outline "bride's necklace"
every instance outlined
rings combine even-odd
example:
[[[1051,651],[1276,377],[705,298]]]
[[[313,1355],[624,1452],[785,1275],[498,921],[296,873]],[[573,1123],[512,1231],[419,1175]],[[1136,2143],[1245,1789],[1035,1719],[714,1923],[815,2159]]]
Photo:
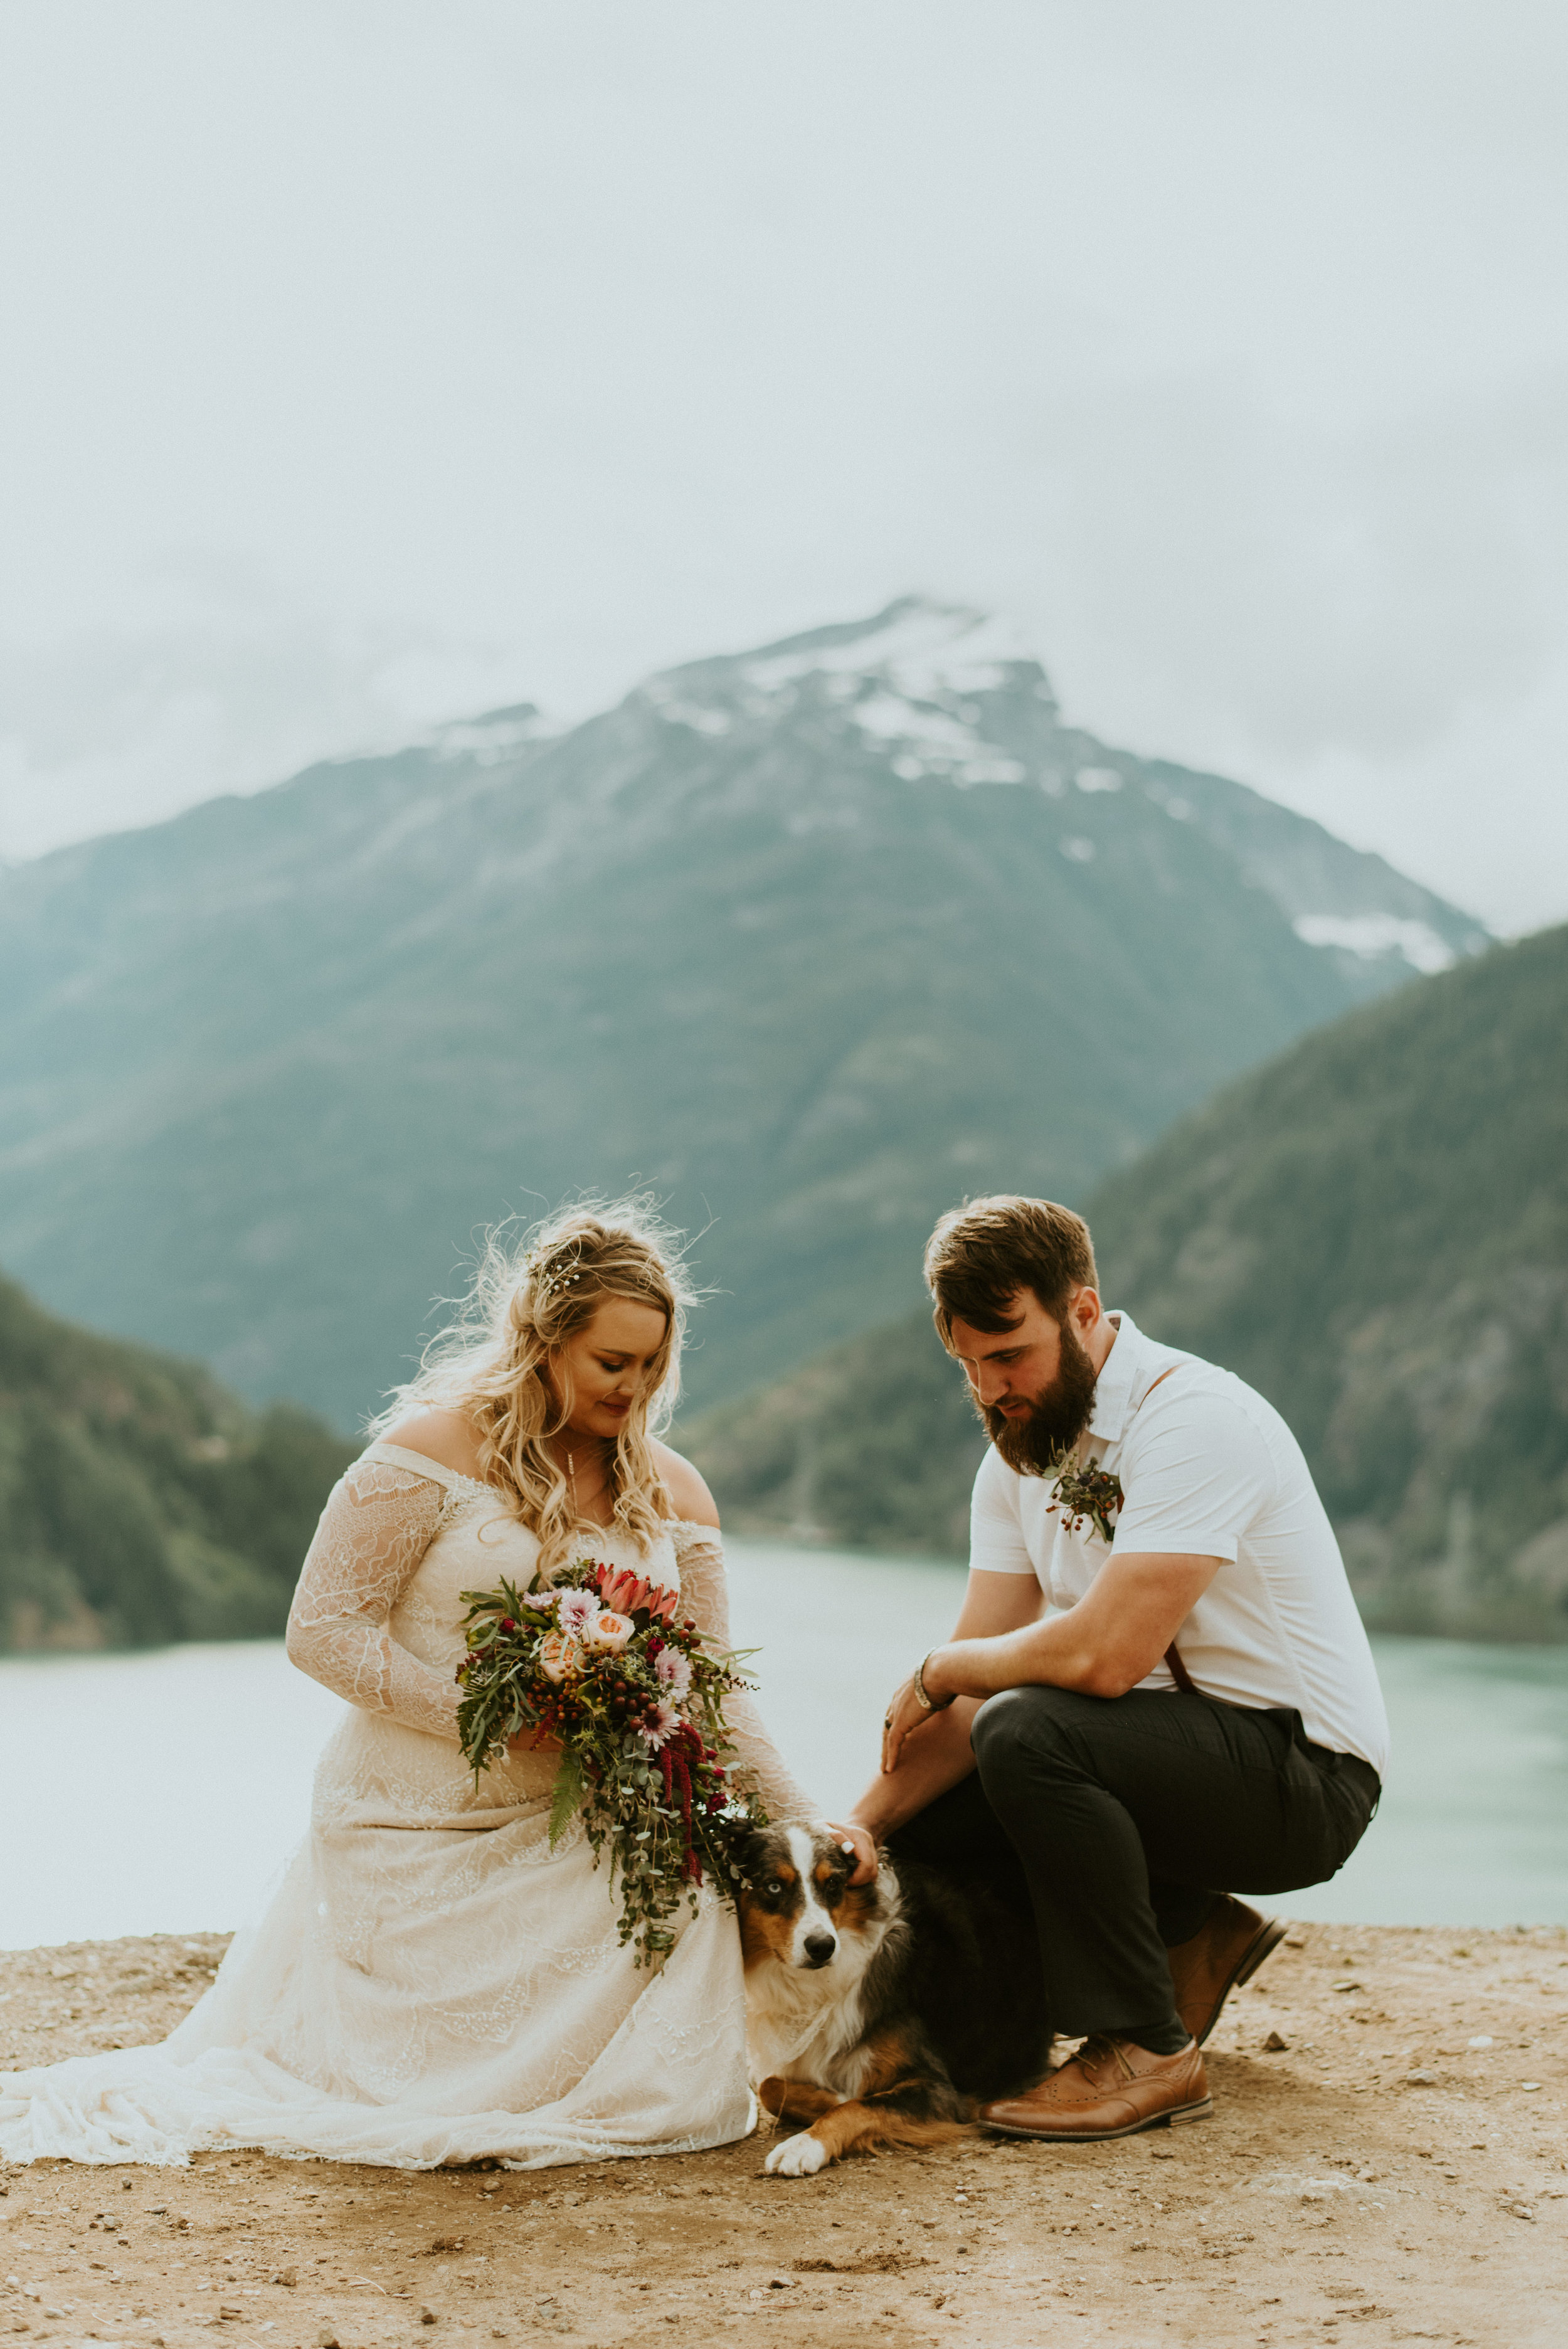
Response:
[[[575,1473],[575,1452],[569,1449],[567,1455],[567,1475],[573,1514],[580,1516],[584,1506],[583,1498],[578,1493]],[[602,1474],[598,1483],[586,1496],[588,1502],[594,1501],[603,1490],[608,1481],[607,1475]]]

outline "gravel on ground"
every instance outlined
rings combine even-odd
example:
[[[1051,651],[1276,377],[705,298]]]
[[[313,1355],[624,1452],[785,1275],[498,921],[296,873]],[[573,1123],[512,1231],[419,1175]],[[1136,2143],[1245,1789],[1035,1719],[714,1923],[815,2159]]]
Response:
[[[185,2349],[212,2334],[252,2349],[451,2349],[568,2336],[582,2349],[745,2338],[791,2349],[862,2349],[862,2344],[1250,2344],[1418,2342],[1558,2349],[1568,2340],[1568,1930],[1490,1931],[1303,1926],[1227,2010],[1209,2050],[1213,2118],[1096,2147],[1052,2148],[975,2136],[935,2150],[852,2160],[811,2180],[766,2178],[762,2135],[710,2154],[513,2173],[483,2168],[422,2173],[214,2152],[181,2169],[42,2164],[0,2170],[0,2343]],[[0,1954],[0,2069],[159,2039],[211,1980],[224,1936],[136,1939]]]

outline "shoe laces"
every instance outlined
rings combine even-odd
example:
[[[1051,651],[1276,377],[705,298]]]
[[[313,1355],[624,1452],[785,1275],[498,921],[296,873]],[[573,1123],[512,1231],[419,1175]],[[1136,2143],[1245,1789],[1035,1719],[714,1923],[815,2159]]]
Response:
[[[1090,2035],[1078,2051],[1074,2060],[1089,2071],[1109,2066],[1112,2071],[1129,2078],[1132,2077],[1132,2070],[1121,2050],[1119,2042],[1112,2033],[1098,2033]]]

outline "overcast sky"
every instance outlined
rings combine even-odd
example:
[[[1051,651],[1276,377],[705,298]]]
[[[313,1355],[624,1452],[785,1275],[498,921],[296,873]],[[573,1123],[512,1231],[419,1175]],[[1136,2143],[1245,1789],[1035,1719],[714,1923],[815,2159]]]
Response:
[[[315,756],[397,740],[435,719],[523,698],[584,713],[653,667],[868,610],[909,589],[1010,610],[1052,670],[1070,717],[1128,746],[1232,771],[1385,854],[1506,931],[1568,916],[1568,11],[1511,0],[9,0],[0,17],[0,854],[14,857],[279,778]]]

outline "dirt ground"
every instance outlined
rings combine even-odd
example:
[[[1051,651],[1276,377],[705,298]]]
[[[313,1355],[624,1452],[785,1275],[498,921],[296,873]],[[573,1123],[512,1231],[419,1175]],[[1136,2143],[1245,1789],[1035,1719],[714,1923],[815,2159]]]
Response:
[[[810,2181],[765,2178],[761,2136],[708,2155],[513,2174],[484,2169],[423,2174],[213,2154],[180,2171],[45,2164],[0,2173],[0,2332],[22,2349],[92,2341],[180,2349],[210,2329],[253,2349],[427,2349],[572,2335],[579,2348],[753,2337],[785,2349],[860,2349],[860,2344],[1263,2344],[1417,2341],[1561,2349],[1568,2340],[1568,1932],[1486,1932],[1302,1927],[1227,2011],[1211,2046],[1212,2121],[1074,2151],[975,2137],[927,2154],[855,2160]],[[205,1988],[225,1943],[144,1939],[0,1955],[0,2069],[159,2038]]]

